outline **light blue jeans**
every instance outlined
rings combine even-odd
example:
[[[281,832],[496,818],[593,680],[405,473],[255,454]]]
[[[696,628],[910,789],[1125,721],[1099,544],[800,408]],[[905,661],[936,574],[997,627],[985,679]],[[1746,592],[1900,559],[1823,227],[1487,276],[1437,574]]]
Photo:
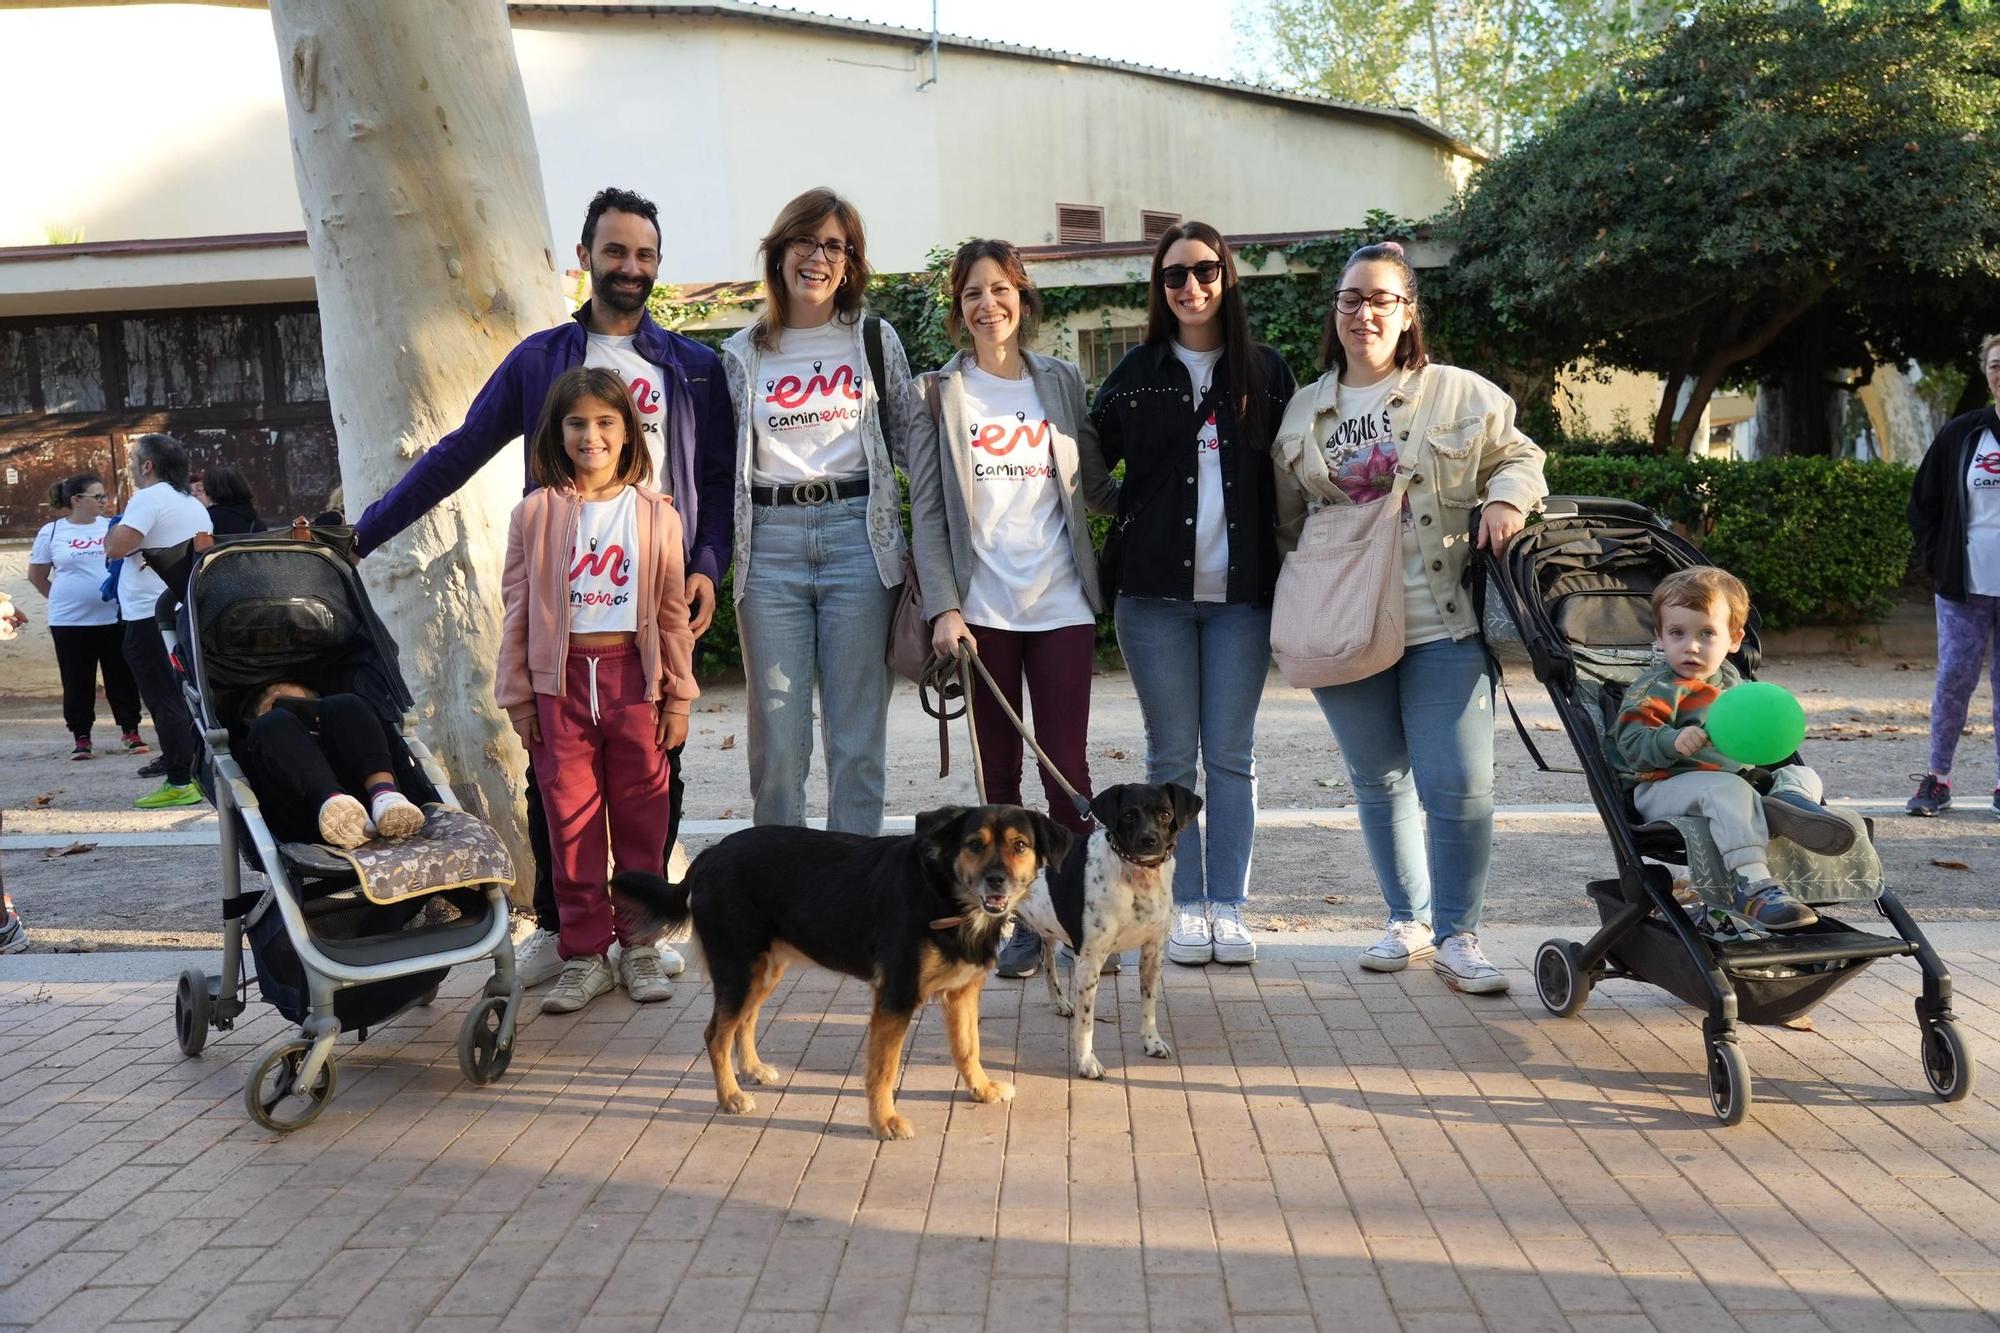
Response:
[[[1335,736],[1355,791],[1363,840],[1392,920],[1430,920],[1438,943],[1453,934],[1478,930],[1492,850],[1494,741],[1493,686],[1483,647],[1476,637],[1460,641],[1442,640],[1409,648],[1397,664],[1361,681],[1312,691]]]
[[[1113,610],[1119,644],[1141,706],[1147,741],[1147,779],[1154,784],[1173,782],[1195,789],[1198,756],[1205,778],[1203,817],[1179,836],[1172,893],[1176,902],[1242,902],[1247,898],[1256,816],[1255,723],[1270,662],[1270,608],[1253,605],[1120,596]]]
[[[756,825],[803,825],[807,819],[805,790],[813,749],[814,691],[818,686],[829,782],[828,828],[879,836],[885,799],[886,714],[894,683],[884,657],[897,591],[883,586],[868,538],[865,496],[817,505],[753,506],[750,564],[737,614],[748,692],[747,744]]]

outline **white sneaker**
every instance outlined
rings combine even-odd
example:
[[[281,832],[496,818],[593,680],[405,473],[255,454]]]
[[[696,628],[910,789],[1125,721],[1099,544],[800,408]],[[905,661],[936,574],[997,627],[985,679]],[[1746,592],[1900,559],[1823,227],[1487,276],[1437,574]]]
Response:
[[[1242,965],[1253,963],[1256,957],[1256,943],[1240,917],[1240,904],[1235,902],[1210,903],[1210,920],[1214,961],[1221,964]]]
[[[569,1013],[578,1011],[596,998],[614,989],[617,983],[613,970],[603,955],[567,959],[555,985],[542,1000],[541,1009],[544,1013]]]
[[[1411,920],[1391,920],[1383,937],[1363,952],[1358,962],[1363,969],[1378,972],[1394,972],[1403,970],[1413,961],[1432,955],[1436,947],[1433,941],[1433,928],[1430,922]]]
[[[1176,920],[1170,932],[1167,948],[1167,958],[1178,964],[1197,966],[1204,965],[1214,958],[1213,940],[1209,925],[1206,904],[1197,902],[1179,904]]]
[[[1459,933],[1447,937],[1438,949],[1432,965],[1437,974],[1456,990],[1472,994],[1488,994],[1503,993],[1509,990],[1509,981],[1482,953],[1475,934]]]
[[[525,989],[541,985],[555,978],[562,969],[563,963],[558,951],[559,938],[557,933],[537,928],[515,946],[515,970],[521,986]]]
[[[635,1003],[650,1003],[666,1000],[670,994],[668,979],[661,965],[663,957],[656,947],[644,945],[635,945],[623,950],[618,969],[619,980]]]
[[[658,954],[661,974],[668,978],[678,977],[686,969],[682,954],[662,941],[655,941],[653,947]],[[622,977],[621,962],[624,946],[614,939],[606,956],[609,963]]]

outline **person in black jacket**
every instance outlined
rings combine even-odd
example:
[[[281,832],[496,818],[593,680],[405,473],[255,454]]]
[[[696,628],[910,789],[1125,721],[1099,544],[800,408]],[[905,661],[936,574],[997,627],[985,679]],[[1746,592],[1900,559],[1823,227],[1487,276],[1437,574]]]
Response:
[[[1270,605],[1278,572],[1271,442],[1296,384],[1291,370],[1272,348],[1252,341],[1233,256],[1218,230],[1191,220],[1168,229],[1155,248],[1149,283],[1147,340],[1127,354],[1104,381],[1092,411],[1107,468],[1125,462],[1118,517],[1108,547],[1103,592],[1114,597],[1117,637],[1140,702],[1148,741],[1148,782],[1195,786],[1197,755],[1206,775],[1206,833],[1193,826],[1180,836],[1173,888],[1177,909],[1167,956],[1181,964],[1253,962],[1256,947],[1239,914],[1247,895],[1256,806],[1253,730],[1270,661]]]
[[[1955,750],[1982,666],[1991,660],[1996,749],[2000,753],[2000,415],[1993,403],[1952,420],[1941,429],[1919,466],[1908,509],[1918,559],[1934,580],[1938,650],[1937,678],[1932,708],[1929,768],[1906,808],[1911,815],[1935,816],[1951,804],[1950,774]],[[1990,393],[2000,402],[2000,333],[1983,339],[1979,361]],[[2000,816],[2000,774],[1996,774],[1993,811]]]
[[[267,526],[256,513],[253,492],[244,474],[237,468],[225,465],[214,465],[205,469],[192,491],[206,506],[216,535],[242,534],[265,531]]]

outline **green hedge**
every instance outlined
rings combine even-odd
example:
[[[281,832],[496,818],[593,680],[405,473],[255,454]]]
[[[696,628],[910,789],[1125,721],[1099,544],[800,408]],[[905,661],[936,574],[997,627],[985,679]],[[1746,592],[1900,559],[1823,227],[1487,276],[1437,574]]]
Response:
[[[1610,496],[1644,503],[1685,531],[1711,561],[1744,579],[1767,625],[1776,628],[1807,624],[1851,625],[1876,621],[1886,614],[1908,574],[1914,541],[1904,517],[1914,473],[1908,466],[1815,458],[1736,461],[1644,458],[1562,453],[1550,455],[1546,473],[1553,493]]]
[[[1904,516],[1914,472],[1901,465],[1804,458],[1746,461],[1680,460],[1579,453],[1550,454],[1546,473],[1553,493],[1618,497],[1643,503],[1686,532],[1711,560],[1744,579],[1768,627],[1868,623],[1886,615],[1908,573],[1913,541]],[[697,673],[707,680],[741,668],[740,653],[730,583],[726,576],[714,625],[697,647]],[[1108,662],[1116,661],[1116,643],[1109,615],[1098,622],[1099,655]],[[1101,547],[1109,519],[1094,515],[1090,521],[1094,542]]]

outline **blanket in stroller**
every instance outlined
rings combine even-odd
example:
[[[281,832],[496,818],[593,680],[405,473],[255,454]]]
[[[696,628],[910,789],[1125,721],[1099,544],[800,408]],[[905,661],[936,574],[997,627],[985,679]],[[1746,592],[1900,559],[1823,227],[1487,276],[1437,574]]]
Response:
[[[495,830],[467,813],[439,805],[428,805],[424,829],[404,840],[375,839],[349,850],[328,847],[327,851],[353,867],[364,895],[372,902],[385,905],[424,895],[489,883],[511,886],[515,878],[511,858]]]
[[[1880,859],[1859,818],[1848,811],[1833,812],[1855,826],[1855,844],[1846,852],[1836,856],[1816,854],[1782,837],[1771,839],[1766,857],[1773,875],[1801,900],[1814,905],[1872,901],[1880,896],[1885,883]],[[1703,816],[1689,815],[1664,819],[1680,832],[1685,848],[1689,882],[1709,907],[1731,914],[1734,904],[1733,873],[1724,863]]]

